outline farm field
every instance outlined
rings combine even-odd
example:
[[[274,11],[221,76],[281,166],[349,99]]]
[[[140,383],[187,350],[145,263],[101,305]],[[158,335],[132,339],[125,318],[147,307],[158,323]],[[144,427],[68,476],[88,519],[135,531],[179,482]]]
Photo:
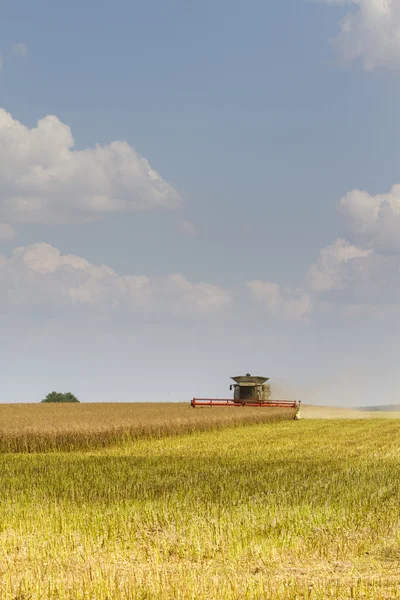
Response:
[[[110,447],[84,451],[0,454],[0,598],[24,600],[55,599],[59,600],[186,599],[240,599],[355,598],[378,599],[400,598],[400,420],[372,419],[304,420],[249,425],[152,439],[128,439]]]
[[[96,447],[104,447],[132,439],[155,438],[197,431],[218,429],[228,426],[251,424],[293,419],[294,409],[259,408],[191,408],[189,403],[107,403],[73,404],[0,404],[0,452],[39,451],[92,449]]]
[[[66,450],[81,450],[105,447],[132,439],[155,438],[199,431],[220,429],[225,427],[292,419],[294,414],[293,409],[259,408],[191,408],[189,403],[92,403],[88,404],[0,404],[0,452],[38,452]],[[352,409],[304,405],[300,411],[306,419],[334,418],[349,419],[387,419],[400,418],[400,413],[388,412],[363,412]]]

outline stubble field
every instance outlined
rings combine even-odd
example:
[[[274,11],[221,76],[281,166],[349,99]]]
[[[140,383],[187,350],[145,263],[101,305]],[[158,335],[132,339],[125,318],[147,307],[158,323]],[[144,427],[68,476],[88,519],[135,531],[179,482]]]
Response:
[[[0,454],[0,595],[1,599],[35,600],[210,599],[236,599],[355,598],[378,599],[400,598],[400,421],[380,419],[303,420],[260,423],[208,431],[173,432],[173,436],[149,439],[127,438],[102,449]],[[217,418],[206,413],[202,418]],[[227,409],[231,414],[241,409]]]

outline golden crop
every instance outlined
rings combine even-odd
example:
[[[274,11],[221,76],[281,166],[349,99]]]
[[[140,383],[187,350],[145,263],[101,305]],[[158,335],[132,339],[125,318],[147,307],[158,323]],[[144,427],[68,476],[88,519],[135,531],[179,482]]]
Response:
[[[107,446],[131,439],[150,437],[154,438],[196,431],[218,429],[222,427],[282,420],[293,419],[294,409],[235,407],[191,408],[189,403],[92,403],[88,404],[0,404],[0,452],[42,452],[68,450],[90,449]]]
[[[379,600],[400,598],[400,421],[394,420],[293,420],[152,439],[126,440],[110,447],[81,451],[0,455],[0,600],[112,600],[263,599],[272,600],[361,598]],[[214,415],[197,416],[193,409],[193,419],[216,419]],[[241,409],[227,409],[233,417]]]

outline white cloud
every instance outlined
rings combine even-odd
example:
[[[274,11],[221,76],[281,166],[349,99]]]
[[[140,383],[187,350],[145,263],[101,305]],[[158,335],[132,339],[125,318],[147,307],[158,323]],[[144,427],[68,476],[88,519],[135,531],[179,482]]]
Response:
[[[298,320],[308,319],[313,310],[313,301],[309,294],[301,288],[293,288],[283,287],[273,282],[257,280],[246,282],[246,284],[256,301],[263,305],[270,314],[277,316],[283,316]]]
[[[400,184],[393,186],[388,194],[371,195],[364,191],[353,190],[341,199],[339,206],[349,225],[355,244],[341,237],[320,251],[316,260],[307,270],[301,287],[295,288],[285,287],[273,282],[256,280],[247,283],[255,300],[264,305],[271,314],[289,316],[293,318],[306,319],[311,313],[338,310],[340,314],[348,316],[366,314],[377,315],[393,315],[400,306]]]
[[[357,190],[353,190],[341,199],[339,207],[341,211],[348,219],[351,227],[354,234],[370,244],[380,248],[391,248],[400,249],[400,184],[395,184],[387,194],[380,194],[373,196],[364,191]]]
[[[8,242],[14,240],[17,234],[16,230],[9,224],[7,223],[0,223],[0,243],[3,242]]]
[[[345,60],[361,60],[366,70],[372,70],[379,67],[387,67],[400,66],[400,0],[318,0],[330,4],[354,5],[352,9],[348,11],[341,23],[339,33],[335,41],[336,49]]]
[[[338,239],[333,244],[322,249],[316,262],[310,266],[306,275],[306,281],[316,304],[321,311],[328,307],[331,311],[337,309],[342,314],[349,316],[369,312],[376,315],[382,314],[387,309],[387,315],[392,314],[395,307],[400,308],[400,257],[395,253],[384,254],[376,250],[359,248],[342,239]]]
[[[14,222],[58,223],[81,222],[100,218],[108,213],[158,209],[174,209],[180,204],[180,197],[177,191],[169,184],[126,141],[116,141],[84,150],[73,150],[74,142],[70,128],[54,116],[50,115],[40,120],[34,128],[30,129],[14,119],[4,109],[0,109],[0,160],[2,167],[0,173],[0,213],[6,221]]]
[[[192,283],[180,274],[173,274],[162,277],[150,277],[139,275],[120,275],[105,265],[94,265],[79,256],[71,255],[62,255],[58,249],[44,243],[16,248],[9,258],[2,257],[0,264],[0,303],[8,302],[10,307],[26,306],[30,307],[59,306],[84,306],[102,310],[119,309],[142,309],[147,311],[170,312],[180,315],[185,314],[205,315],[215,313],[230,306],[232,302],[231,294],[219,286],[206,283]]]
[[[399,262],[396,257],[384,257],[369,249],[366,250],[353,245],[343,239],[338,239],[332,244],[321,250],[316,262],[309,267],[304,278],[303,287],[286,287],[273,282],[257,280],[246,283],[256,301],[265,307],[269,314],[307,321],[314,312],[332,311],[335,306],[339,306],[343,315],[347,311],[343,308],[367,303],[371,304],[384,302],[390,305],[397,301],[400,289]]]
[[[16,56],[23,57],[27,56],[28,52],[28,49],[25,43],[17,43],[12,45],[12,53]]]
[[[359,278],[362,274],[365,268],[365,262],[362,260],[371,255],[372,250],[364,250],[352,245],[347,241],[343,239],[338,239],[332,244],[321,250],[317,262],[310,266],[306,278],[312,290],[318,293],[323,293],[344,288]]]

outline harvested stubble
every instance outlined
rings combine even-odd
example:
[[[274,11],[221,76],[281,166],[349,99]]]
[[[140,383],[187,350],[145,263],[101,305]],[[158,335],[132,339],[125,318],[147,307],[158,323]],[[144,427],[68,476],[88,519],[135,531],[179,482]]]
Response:
[[[0,455],[0,599],[61,600],[180,600],[195,599],[242,600],[349,599],[381,600],[400,599],[400,422],[372,420],[322,421],[317,420],[258,425],[154,440],[140,440],[93,452]]]
[[[189,404],[177,403],[93,403],[91,404],[9,404],[0,405],[0,452],[39,452],[83,450],[110,446],[131,439],[152,438],[217,429],[225,427],[293,419],[294,409],[233,407],[191,408]]]

